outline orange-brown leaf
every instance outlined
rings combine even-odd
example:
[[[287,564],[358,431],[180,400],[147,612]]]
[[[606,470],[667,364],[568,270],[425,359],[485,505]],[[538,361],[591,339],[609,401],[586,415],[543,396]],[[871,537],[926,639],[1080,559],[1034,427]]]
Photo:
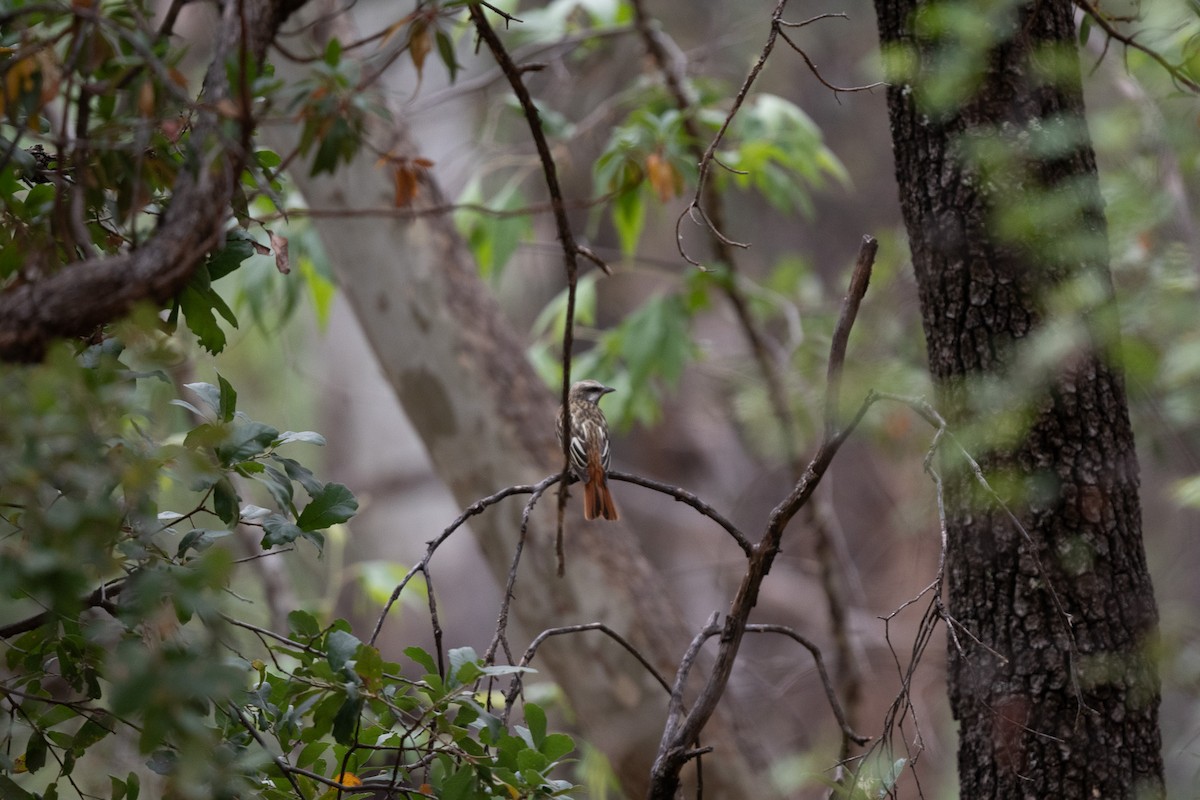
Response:
[[[670,162],[658,153],[652,153],[647,157],[645,167],[648,180],[661,202],[667,202],[677,194],[681,187],[681,179],[674,167]]]
[[[419,17],[410,25],[409,40],[410,57],[419,77],[423,74],[423,68],[426,58],[432,47],[432,39],[427,19]]]
[[[154,116],[155,110],[155,90],[152,82],[148,79],[142,82],[138,93],[137,106],[139,114],[144,118],[150,118]]]
[[[395,192],[394,199],[394,206],[401,209],[411,204],[418,191],[418,176],[415,170],[407,164],[397,164],[394,173]]]
[[[344,786],[361,786],[363,782],[353,773],[343,772],[345,773],[340,773],[336,781]]]
[[[40,79],[40,92],[36,102],[30,110],[30,117],[27,124],[32,128],[37,129],[37,118],[40,111],[57,96],[61,79],[61,73],[53,51],[48,48],[43,47],[25,55],[9,56],[3,75],[3,83],[0,87],[0,115],[4,114],[9,106],[37,88],[37,80]],[[6,47],[8,53],[15,52]]]
[[[286,275],[290,273],[289,241],[286,237],[277,234],[267,228],[266,231],[269,236],[275,255],[275,261],[277,269],[280,273]]]

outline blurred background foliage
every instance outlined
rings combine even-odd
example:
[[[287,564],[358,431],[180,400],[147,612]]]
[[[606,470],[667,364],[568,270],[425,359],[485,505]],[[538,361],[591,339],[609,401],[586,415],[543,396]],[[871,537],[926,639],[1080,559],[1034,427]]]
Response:
[[[0,626],[42,615],[49,623],[6,637],[0,699],[0,795],[56,796],[323,797],[365,770],[448,797],[565,793],[574,782],[601,798],[612,790],[602,755],[582,744],[574,768],[558,768],[575,744],[548,731],[539,705],[525,705],[525,726],[510,725],[478,681],[493,668],[468,649],[452,651],[453,669],[433,662],[422,619],[403,624],[407,661],[395,664],[353,633],[373,617],[428,538],[458,512],[428,494],[428,466],[380,385],[286,170],[333,173],[364,145],[364,129],[399,98],[429,163],[379,161],[395,174],[398,207],[429,169],[460,206],[453,216],[485,279],[529,341],[529,356],[551,386],[559,380],[566,297],[540,178],[519,114],[502,88],[458,87],[493,67],[475,57],[461,2],[423,3],[388,15],[385,36],[353,50],[335,40],[300,84],[283,84],[267,63],[247,77],[260,115],[303,128],[299,153],[256,149],[230,213],[229,237],[167,308],[148,308],[88,341],[56,346],[42,365],[0,368]],[[576,311],[578,350],[572,370],[618,388],[606,402],[618,465],[681,483],[748,520],[788,484],[781,425],[724,297],[740,290],[782,376],[801,451],[820,435],[826,352],[848,268],[863,232],[882,240],[869,295],[852,337],[842,402],[854,407],[870,388],[914,396],[930,393],[914,289],[895,198],[882,93],[837,94],[818,84],[794,54],[777,53],[722,141],[710,178],[724,207],[723,234],[754,245],[722,264],[692,215],[676,222],[697,187],[696,149],[708,146],[766,35],[767,4],[680,4],[656,9],[684,71],[697,142],[659,73],[640,57],[627,0],[498,3],[521,18],[505,33],[507,46],[553,63],[532,85],[585,240],[618,274],[582,277]],[[998,229],[1044,242],[1064,258],[1107,245],[1121,312],[1109,324],[1111,357],[1125,368],[1142,460],[1147,545],[1162,607],[1165,751],[1172,788],[1200,786],[1195,528],[1200,498],[1200,369],[1197,99],[1177,78],[1200,79],[1200,5],[1142,0],[1104,7],[1113,24],[1132,18],[1139,42],[1178,67],[1176,80],[1144,51],[1123,46],[1079,14],[1090,118],[1109,222],[1109,242],[1063,241],[1054,226],[1078,208],[1030,187],[1023,164],[1071,146],[1083,129],[1078,119],[1020,137],[1003,131],[965,143],[981,174],[1014,201],[998,209]],[[151,3],[83,3],[95,16],[13,0],[0,27],[0,290],[57,271],[86,253],[119,253],[146,241],[188,156],[188,112],[196,101],[206,9],[186,8],[174,37],[155,36]],[[856,660],[868,683],[857,719],[868,732],[895,688],[876,620],[921,586],[938,552],[932,494],[919,471],[930,436],[901,408],[878,407],[821,504],[839,519],[838,563],[850,587]],[[947,46],[921,97],[932,115],[956,109],[1017,4],[945,0],[927,5],[920,26]],[[732,567],[693,547],[679,520],[633,501],[630,516],[663,532],[647,547],[670,593],[717,603]],[[813,27],[808,53],[834,83],[869,82],[912,63],[905,52],[878,53],[869,13]],[[764,722],[777,789],[789,795],[821,788],[833,756],[831,730],[799,729],[783,714]],[[1080,319],[1103,305],[1103,289],[1080,279],[1045,300],[1049,322],[1021,369],[1032,388],[1081,335]],[[755,644],[739,690],[763,708],[803,709],[815,687],[795,688],[794,662]],[[800,543],[781,560],[782,589],[763,606],[823,630],[812,546]],[[936,663],[926,667],[926,779],[937,796],[950,796],[953,746]],[[447,597],[454,642],[485,641],[494,612],[465,593]],[[74,228],[56,181],[78,187],[85,230]],[[362,743],[419,764],[387,776]],[[86,138],[72,133],[80,92],[92,93]],[[371,461],[381,431],[395,437],[399,461]],[[269,753],[297,753],[294,765],[317,776],[281,772]],[[386,514],[353,522],[360,496]],[[401,603],[424,608],[423,588],[414,583]],[[1013,397],[1004,395],[992,413],[1014,415]],[[887,762],[875,788],[896,781]]]

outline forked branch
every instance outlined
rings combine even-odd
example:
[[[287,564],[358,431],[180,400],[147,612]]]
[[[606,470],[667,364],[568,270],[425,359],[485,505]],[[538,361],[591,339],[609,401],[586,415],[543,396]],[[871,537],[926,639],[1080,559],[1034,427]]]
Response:
[[[725,690],[762,585],[779,550],[785,528],[797,512],[809,500],[843,442],[854,429],[877,396],[871,394],[846,426],[835,432],[827,432],[823,441],[791,493],[771,513],[763,536],[753,549],[748,566],[721,630],[715,662],[690,712],[669,716],[652,769],[649,796],[653,800],[672,800],[678,790],[681,770],[688,758],[688,750],[714,712]],[[849,331],[868,283],[875,251],[875,239],[865,236],[863,247],[866,252],[857,265],[847,301],[843,306],[837,328]],[[830,351],[831,373],[834,380],[840,380],[844,347]]]

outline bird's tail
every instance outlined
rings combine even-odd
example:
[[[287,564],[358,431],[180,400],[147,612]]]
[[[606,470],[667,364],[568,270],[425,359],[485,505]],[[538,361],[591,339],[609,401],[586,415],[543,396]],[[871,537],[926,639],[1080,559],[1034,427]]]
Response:
[[[602,469],[596,470],[589,470],[589,478],[584,487],[584,511],[585,519],[590,520],[602,517],[606,520],[614,521],[619,519],[617,508],[607,485],[606,476]]]

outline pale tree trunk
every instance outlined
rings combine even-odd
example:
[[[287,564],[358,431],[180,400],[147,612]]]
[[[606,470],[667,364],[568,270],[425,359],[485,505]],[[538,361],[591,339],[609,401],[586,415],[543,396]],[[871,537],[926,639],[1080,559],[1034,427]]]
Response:
[[[545,386],[526,359],[524,341],[512,330],[482,280],[447,214],[408,220],[363,216],[316,217],[313,221],[336,274],[386,378],[429,453],[434,469],[462,508],[505,487],[536,482],[561,470],[563,457],[553,429],[558,397]],[[584,522],[579,512],[581,495],[576,488],[568,515],[566,577],[556,576],[554,488],[534,511],[516,585],[512,611],[521,629],[531,634],[553,627],[603,621],[631,642],[669,679],[691,636],[641,553],[633,531],[623,523]],[[591,632],[552,639],[542,646],[533,665],[559,684],[575,714],[581,736],[608,756],[628,797],[644,794],[667,703],[666,692],[631,655],[604,634]],[[302,168],[291,176],[312,209],[386,208],[394,198],[389,172],[378,167],[376,155],[365,151],[332,178],[311,179]],[[705,731],[704,744],[717,746],[702,766],[705,791],[712,797],[737,797],[744,786],[761,786],[726,723],[719,719]],[[469,524],[495,578],[504,585],[517,546],[524,494],[473,517]],[[434,559],[434,586],[445,602],[471,603],[470,590],[438,585]],[[417,156],[405,130],[389,131],[391,152]],[[282,153],[295,143],[290,131],[263,131]],[[432,180],[421,187],[416,206],[441,203]],[[513,639],[514,657],[519,658],[527,642]],[[493,620],[497,609],[487,606],[476,612]],[[279,74],[285,78],[290,67],[280,64]]]
[[[900,83],[887,90],[900,196],[910,240],[931,367],[947,417],[955,428],[996,422],[978,417],[981,401],[1008,413],[1024,407],[1027,417],[999,426],[1011,439],[974,439],[986,472],[1009,476],[1006,493],[1025,533],[979,489],[968,469],[947,480],[949,614],[957,621],[949,645],[949,693],[959,732],[960,795],[965,798],[1149,798],[1163,795],[1158,682],[1151,652],[1158,617],[1142,544],[1137,463],[1123,380],[1105,356],[1112,344],[1111,309],[1102,304],[1082,321],[1087,333],[1063,362],[1034,378],[1015,369],[1029,340],[1045,327],[1047,292],[1083,275],[1111,293],[1103,214],[1094,158],[1086,133],[1070,148],[1039,161],[1028,145],[1039,133],[1076,131],[1084,113],[1077,62],[1062,70],[1075,46],[1071,0],[1042,0],[1015,9],[1011,26],[1000,33],[977,91],[958,108],[941,116],[919,106],[920,89]],[[1066,222],[1044,219],[1032,239],[1003,238],[992,225],[997,211],[1023,196],[997,188],[1005,181],[1078,209]],[[925,5],[917,0],[875,0],[882,43],[913,47],[919,75],[928,76],[938,63],[934,44],[918,39],[912,19]],[[987,177],[966,157],[968,139],[992,135],[1015,150],[1028,173]],[[1059,82],[1050,86],[1041,60],[1055,53]]]

